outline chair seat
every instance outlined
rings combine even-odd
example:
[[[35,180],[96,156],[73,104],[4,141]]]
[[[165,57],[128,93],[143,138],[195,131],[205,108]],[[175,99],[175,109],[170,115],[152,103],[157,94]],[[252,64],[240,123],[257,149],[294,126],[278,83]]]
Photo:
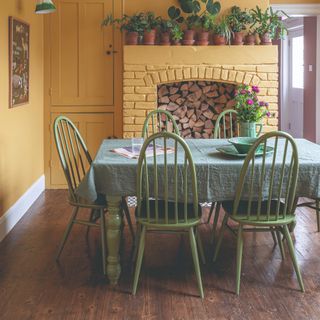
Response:
[[[279,216],[277,219],[276,216],[278,201],[273,199],[270,204],[270,215],[269,220],[267,216],[268,201],[261,201],[261,207],[259,220],[257,219],[258,205],[258,201],[251,203],[251,214],[249,218],[247,215],[248,201],[240,201],[237,212],[237,216],[232,216],[233,211],[234,201],[226,201],[222,202],[223,208],[227,214],[229,214],[232,219],[238,222],[240,222],[255,225],[278,225],[289,224],[295,220],[295,215],[287,215],[284,219],[281,213],[284,212],[284,203],[280,202]]]
[[[165,223],[165,200],[158,200],[158,212],[159,218],[157,223],[156,220],[156,214],[155,210],[156,206],[156,202],[153,198],[149,200],[150,210],[150,215],[151,219],[150,219],[148,224],[158,224]],[[194,207],[193,203],[188,203],[187,208],[187,214],[188,224],[194,225],[200,222],[202,210],[200,204],[198,204],[198,217],[194,217]],[[147,218],[147,201],[142,201],[141,206],[141,213],[139,218],[137,212],[138,208],[136,208],[135,214],[140,223],[146,223],[145,219]],[[168,223],[172,225],[176,224],[175,217],[175,202],[168,202]],[[184,203],[178,203],[178,223],[184,223]]]
[[[70,204],[74,206],[79,206],[79,207],[95,209],[102,209],[107,208],[107,203],[106,198],[104,195],[98,194],[98,198],[93,202],[91,202],[86,199],[77,196],[77,199],[72,199],[70,196],[69,199],[68,198]]]

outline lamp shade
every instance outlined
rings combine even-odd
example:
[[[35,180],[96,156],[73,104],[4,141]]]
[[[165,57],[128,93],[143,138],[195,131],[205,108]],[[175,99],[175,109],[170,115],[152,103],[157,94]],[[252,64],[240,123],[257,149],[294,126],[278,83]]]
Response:
[[[46,14],[51,13],[56,11],[56,8],[52,1],[53,0],[41,0],[37,3],[35,12],[38,14]]]

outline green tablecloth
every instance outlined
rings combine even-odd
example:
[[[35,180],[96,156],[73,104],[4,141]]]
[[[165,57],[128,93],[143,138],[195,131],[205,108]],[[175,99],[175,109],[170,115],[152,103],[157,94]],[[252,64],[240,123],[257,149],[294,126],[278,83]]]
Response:
[[[136,183],[137,159],[128,159],[110,151],[116,148],[128,146],[131,146],[131,140],[104,140],[87,174],[77,190],[78,195],[87,199],[93,201],[97,198],[97,194],[102,194],[107,196],[127,196],[136,194]],[[243,164],[243,159],[227,157],[219,153],[216,148],[229,143],[225,140],[205,139],[194,140],[190,139],[187,142],[191,150],[197,172],[199,201],[220,201],[233,199],[241,168]],[[306,197],[320,197],[320,146],[303,139],[296,139],[297,147],[298,147],[300,168],[299,173],[297,191],[297,196]],[[283,143],[280,139],[279,144],[279,152],[277,158],[277,162],[281,163],[282,155],[281,148],[283,148]],[[261,158],[255,158],[258,165],[257,174],[259,174],[259,164],[261,164]],[[266,169],[269,170],[268,163],[272,161],[272,156],[268,156]],[[279,173],[278,169],[275,175],[275,182]],[[258,179],[256,179],[256,184],[255,188],[258,188]],[[268,195],[267,188],[263,192]],[[266,180],[270,176],[266,174]]]

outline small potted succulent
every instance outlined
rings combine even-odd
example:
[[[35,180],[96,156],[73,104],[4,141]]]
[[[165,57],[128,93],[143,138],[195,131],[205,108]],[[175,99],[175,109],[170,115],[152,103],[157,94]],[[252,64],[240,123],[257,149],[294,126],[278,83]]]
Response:
[[[235,109],[238,113],[237,118],[239,122],[240,136],[245,137],[256,137],[257,133],[257,127],[259,127],[259,133],[262,129],[262,124],[258,122],[260,122],[265,116],[270,117],[271,115],[267,108],[269,104],[258,99],[257,95],[261,90],[256,86],[240,85],[235,92],[235,103],[236,101]]]
[[[235,45],[242,45],[243,43],[244,34],[243,33],[246,29],[248,24],[249,26],[253,21],[252,17],[249,12],[245,10],[241,10],[241,8],[237,6],[233,6],[231,9],[230,13],[227,17],[226,19],[230,27],[232,34],[232,44]]]
[[[231,31],[228,23],[225,17],[220,20],[220,22],[214,24],[213,29],[214,34],[213,35],[213,44],[216,45],[223,45],[230,44],[231,36]]]
[[[172,43],[174,45],[181,45],[181,41],[183,38],[183,32],[179,24],[175,24],[171,31]]]
[[[146,45],[155,45],[156,37],[156,28],[158,27],[159,23],[159,17],[155,17],[155,14],[152,12],[148,12],[143,15],[142,22],[144,27],[143,38],[143,44]]]
[[[272,45],[272,40],[277,39],[283,39],[287,33],[287,30],[281,18],[282,15],[289,17],[285,12],[281,11],[275,11],[270,7],[263,11],[260,7],[256,6],[256,8],[251,10],[254,21],[252,25],[255,31],[260,37],[261,45]]]
[[[125,31],[126,33],[126,44],[129,45],[137,45],[139,37],[142,36],[144,29],[143,17],[143,13],[138,13],[132,16],[125,15],[121,18],[119,18],[115,19],[111,14],[109,15],[103,20],[102,25],[104,26],[115,25],[119,27],[121,31]]]
[[[169,20],[161,18],[159,18],[159,25],[158,25],[160,33],[160,45],[170,45],[171,43],[170,38],[172,31],[175,25],[175,23],[173,20]]]
[[[212,30],[216,16],[206,12],[200,16],[197,23],[198,27],[200,27],[200,31],[198,33],[197,44],[202,46],[205,45],[205,46],[209,44],[209,31]]]
[[[199,22],[202,24],[206,18],[203,18],[203,21],[201,23],[201,17],[205,15],[210,15],[214,16],[218,14],[221,9],[221,5],[219,1],[214,2],[213,0],[201,0],[201,2],[205,4],[205,10],[201,13],[202,8],[200,2],[197,0],[179,0],[180,8],[173,6],[169,8],[168,13],[170,18],[176,20],[180,23],[184,22],[186,26],[184,33],[184,37],[182,43],[185,45],[193,45],[195,41],[195,27],[199,26]],[[181,16],[181,12],[185,13],[188,16],[185,18]]]

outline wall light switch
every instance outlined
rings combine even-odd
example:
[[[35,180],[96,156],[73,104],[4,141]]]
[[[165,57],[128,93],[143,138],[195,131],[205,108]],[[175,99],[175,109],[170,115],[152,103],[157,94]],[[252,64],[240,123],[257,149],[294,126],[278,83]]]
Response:
[[[313,65],[309,65],[308,68],[309,72],[312,72],[313,70]]]

